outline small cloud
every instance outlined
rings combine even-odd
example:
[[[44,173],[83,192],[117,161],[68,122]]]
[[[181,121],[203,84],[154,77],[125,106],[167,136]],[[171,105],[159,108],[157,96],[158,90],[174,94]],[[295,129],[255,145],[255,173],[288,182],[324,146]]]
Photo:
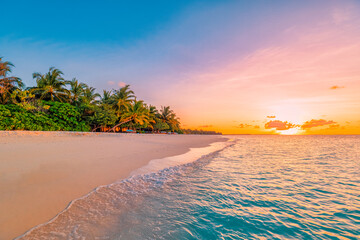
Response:
[[[335,85],[329,88],[332,90],[334,90],[344,88],[344,86],[341,86]]]
[[[272,115],[274,116],[267,116],[267,118],[276,118],[276,116]]]
[[[111,86],[115,84],[115,82],[113,81],[108,81],[107,84]]]
[[[252,125],[246,124],[241,124],[243,123],[240,124],[235,127],[240,128],[244,128],[249,127]]]
[[[296,127],[296,125],[288,122],[286,120],[285,122],[278,120],[274,120],[267,122],[265,125],[265,129],[269,129],[274,128],[277,130],[288,130],[288,129]]]
[[[212,125],[203,125],[198,127],[202,128],[209,128],[214,126]]]
[[[239,124],[236,126],[233,127],[240,128],[260,128],[260,126],[256,125],[246,124],[240,123],[242,124]]]
[[[324,126],[326,125],[337,124],[337,123],[331,120],[328,121],[323,119],[315,120],[317,119],[313,119],[309,121],[307,121],[300,127],[303,129],[307,129],[315,127]]]
[[[123,82],[121,82],[121,81],[117,83],[118,87],[125,87],[127,84]]]
[[[329,126],[329,129],[337,129],[341,126],[338,124],[333,124]]]

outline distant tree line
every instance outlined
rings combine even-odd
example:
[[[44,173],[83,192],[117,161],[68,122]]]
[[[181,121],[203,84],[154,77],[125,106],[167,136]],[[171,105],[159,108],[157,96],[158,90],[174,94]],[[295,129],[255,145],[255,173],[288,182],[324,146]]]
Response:
[[[221,132],[211,131],[202,130],[200,129],[201,130],[194,129],[196,130],[188,129],[182,129],[182,132],[185,134],[191,134],[206,135],[222,135],[222,133]]]
[[[147,104],[143,100],[138,100],[129,85],[108,91],[104,89],[101,95],[97,93],[95,88],[79,81],[75,78],[68,80],[64,79],[62,71],[53,67],[49,68],[49,72],[43,73],[35,72],[32,77],[35,81],[35,85],[31,87],[25,87],[21,79],[10,75],[14,66],[11,62],[5,61],[0,56],[0,130],[21,130],[44,131],[99,131],[116,132],[125,130],[133,130],[138,132],[165,133],[170,132],[192,134],[220,134],[212,131],[194,130],[188,129],[184,130],[180,128],[180,122],[175,112],[168,106],[163,106],[158,110],[155,106]]]
[[[129,85],[109,91],[104,90],[101,96],[95,89],[84,83],[80,82],[75,78],[71,80],[65,80],[63,76],[63,72],[58,69],[51,67],[47,73],[34,73],[33,78],[36,82],[35,86],[25,88],[21,79],[11,75],[13,64],[0,58],[0,130],[26,130],[49,131],[107,131],[111,132],[120,131],[125,128],[145,132],[159,132],[161,131],[181,133],[180,126],[180,122],[174,111],[168,106],[163,107],[159,110],[154,106],[147,104],[136,98]]]

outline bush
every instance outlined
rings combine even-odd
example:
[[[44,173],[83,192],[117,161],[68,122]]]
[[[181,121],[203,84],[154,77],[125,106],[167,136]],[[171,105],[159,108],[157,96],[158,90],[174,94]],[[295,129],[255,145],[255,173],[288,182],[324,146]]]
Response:
[[[70,105],[66,103],[50,102],[44,102],[45,107],[41,109],[46,109],[49,105],[48,112],[40,111],[29,111],[23,108],[22,106],[13,104],[5,105],[0,105],[0,130],[20,130],[43,131],[57,131],[61,130],[72,131],[89,131],[90,127],[83,121],[81,119],[81,114],[75,107]]]

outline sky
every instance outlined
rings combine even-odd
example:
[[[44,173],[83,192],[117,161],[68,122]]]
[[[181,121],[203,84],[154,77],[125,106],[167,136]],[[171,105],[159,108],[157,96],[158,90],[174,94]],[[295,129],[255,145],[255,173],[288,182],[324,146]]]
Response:
[[[0,32],[0,56],[14,64],[13,74],[20,77],[28,87],[33,85],[32,72],[46,72],[52,65],[62,70],[66,79],[76,78],[96,88],[100,93],[104,89],[110,90],[129,84],[139,98],[157,106],[170,105],[181,119],[182,127],[187,128],[221,131],[226,134],[360,134],[360,0],[313,0],[293,1],[281,0],[267,1],[263,0],[179,1],[65,1],[5,1],[2,5],[2,17],[5,21]]]

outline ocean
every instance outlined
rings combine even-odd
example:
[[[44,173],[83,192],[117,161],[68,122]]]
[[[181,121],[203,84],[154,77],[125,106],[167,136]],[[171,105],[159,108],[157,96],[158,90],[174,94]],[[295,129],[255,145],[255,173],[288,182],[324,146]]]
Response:
[[[200,149],[192,149],[189,153],[170,158],[156,160],[135,172],[127,179],[105,186],[101,186],[82,198],[74,200],[67,208],[50,221],[30,230],[18,239],[360,239],[360,136],[247,136],[230,136],[231,141],[213,144],[209,147]]]

